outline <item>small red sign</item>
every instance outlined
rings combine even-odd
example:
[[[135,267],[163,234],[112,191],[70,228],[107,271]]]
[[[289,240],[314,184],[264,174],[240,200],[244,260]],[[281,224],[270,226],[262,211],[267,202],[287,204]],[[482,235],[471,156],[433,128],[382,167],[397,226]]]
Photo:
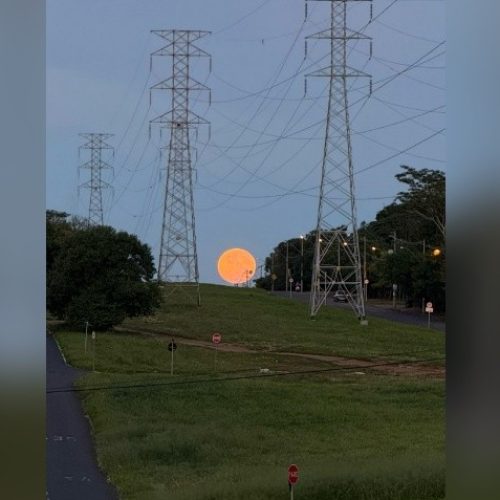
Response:
[[[432,308],[433,306],[432,302],[427,302],[426,307],[428,308]]]
[[[297,483],[299,478],[298,475],[298,469],[297,465],[293,464],[291,464],[288,469],[288,480],[289,484],[293,484]]]
[[[220,343],[222,338],[221,334],[217,333],[214,333],[212,336],[212,341],[214,344],[218,344]]]

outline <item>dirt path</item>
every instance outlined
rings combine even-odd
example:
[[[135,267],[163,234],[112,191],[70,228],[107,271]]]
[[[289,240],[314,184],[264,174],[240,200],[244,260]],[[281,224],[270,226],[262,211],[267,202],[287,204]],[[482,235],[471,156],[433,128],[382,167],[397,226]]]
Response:
[[[334,364],[343,367],[350,367],[360,369],[368,369],[387,374],[395,375],[418,376],[440,378],[445,378],[445,368],[438,366],[415,362],[409,363],[386,362],[385,360],[367,360],[330,355],[264,350],[258,350],[252,349],[240,344],[222,343],[217,347],[220,352],[227,352],[257,354],[270,354],[278,356],[287,356],[320,361]],[[182,336],[175,334],[175,340],[178,344],[209,349],[213,349],[213,345],[210,341],[205,341]],[[171,341],[171,335],[163,334],[150,330],[115,327],[115,330],[119,331],[135,333],[156,338],[166,342]]]

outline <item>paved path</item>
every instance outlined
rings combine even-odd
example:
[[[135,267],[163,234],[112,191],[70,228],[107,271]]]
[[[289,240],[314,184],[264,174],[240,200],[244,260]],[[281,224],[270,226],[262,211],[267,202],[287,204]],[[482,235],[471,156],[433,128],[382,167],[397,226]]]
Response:
[[[378,317],[392,321],[413,325],[427,327],[428,323],[427,315],[413,310],[395,310],[390,307],[378,306],[373,306],[368,303],[365,307],[368,320],[370,316]],[[438,320],[431,318],[431,328],[440,331],[445,332],[446,327],[444,321]],[[291,299],[309,303],[309,292],[300,293],[294,292]],[[326,304],[330,307],[335,307],[339,308],[350,309],[350,305],[343,303],[335,302],[330,298]],[[274,292],[274,294],[283,297],[289,297],[289,293],[283,292]]]
[[[47,394],[46,401],[46,466],[47,500],[114,500],[118,498],[114,488],[107,483],[106,478],[97,465],[88,421],[85,417],[78,396],[72,392]],[[53,338],[49,335],[46,342],[47,368],[47,390],[59,388],[70,388],[82,372],[66,365]]]

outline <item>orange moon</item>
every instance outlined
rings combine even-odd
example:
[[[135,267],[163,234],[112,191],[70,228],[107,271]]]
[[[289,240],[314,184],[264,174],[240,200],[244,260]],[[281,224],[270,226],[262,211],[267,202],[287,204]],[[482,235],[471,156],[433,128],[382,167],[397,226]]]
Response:
[[[219,275],[223,280],[232,284],[240,284],[248,281],[254,276],[256,269],[256,261],[252,254],[246,250],[241,248],[232,248],[223,252],[218,259],[217,267]]]

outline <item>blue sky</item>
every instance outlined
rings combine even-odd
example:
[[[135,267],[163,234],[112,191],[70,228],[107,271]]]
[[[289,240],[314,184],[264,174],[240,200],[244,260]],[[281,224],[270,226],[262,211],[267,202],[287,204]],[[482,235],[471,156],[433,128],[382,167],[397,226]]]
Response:
[[[104,176],[115,188],[114,197],[105,195],[105,222],[136,234],[151,246],[157,258],[161,227],[164,160],[158,155],[158,148],[169,140],[154,131],[149,141],[147,121],[168,110],[168,96],[155,95],[149,108],[149,87],[170,75],[167,62],[156,61],[150,74],[150,53],[162,46],[162,40],[149,32],[153,29],[201,29],[213,32],[197,44],[213,56],[211,75],[206,60],[192,59],[193,76],[212,88],[212,104],[209,108],[206,95],[193,95],[192,109],[212,123],[210,142],[205,128],[198,131],[195,199],[200,281],[220,283],[215,267],[218,254],[232,245],[246,248],[262,261],[279,241],[313,230],[315,223],[326,104],[324,79],[309,79],[304,98],[304,74],[326,66],[327,42],[311,41],[304,61],[304,37],[328,27],[328,2],[310,2],[308,20],[304,22],[304,0],[231,1],[227,0],[47,0],[47,207],[84,215],[88,212],[88,191],[77,192],[78,184],[87,181],[88,172],[76,168],[88,158],[78,155],[82,132],[108,132],[116,135],[109,142],[116,147],[113,176]],[[394,177],[401,164],[446,170],[445,135],[438,132],[445,127],[445,44],[445,7],[443,1],[374,0],[374,16],[385,12],[364,31],[373,38],[373,58],[368,60],[369,45],[364,41],[352,45],[350,65],[373,75],[373,96],[367,100],[367,80],[352,80],[351,109],[354,160],[359,221],[369,221],[401,189]],[[353,2],[349,8],[350,27],[357,30],[369,21],[369,3]],[[397,154],[419,143],[405,154]]]

